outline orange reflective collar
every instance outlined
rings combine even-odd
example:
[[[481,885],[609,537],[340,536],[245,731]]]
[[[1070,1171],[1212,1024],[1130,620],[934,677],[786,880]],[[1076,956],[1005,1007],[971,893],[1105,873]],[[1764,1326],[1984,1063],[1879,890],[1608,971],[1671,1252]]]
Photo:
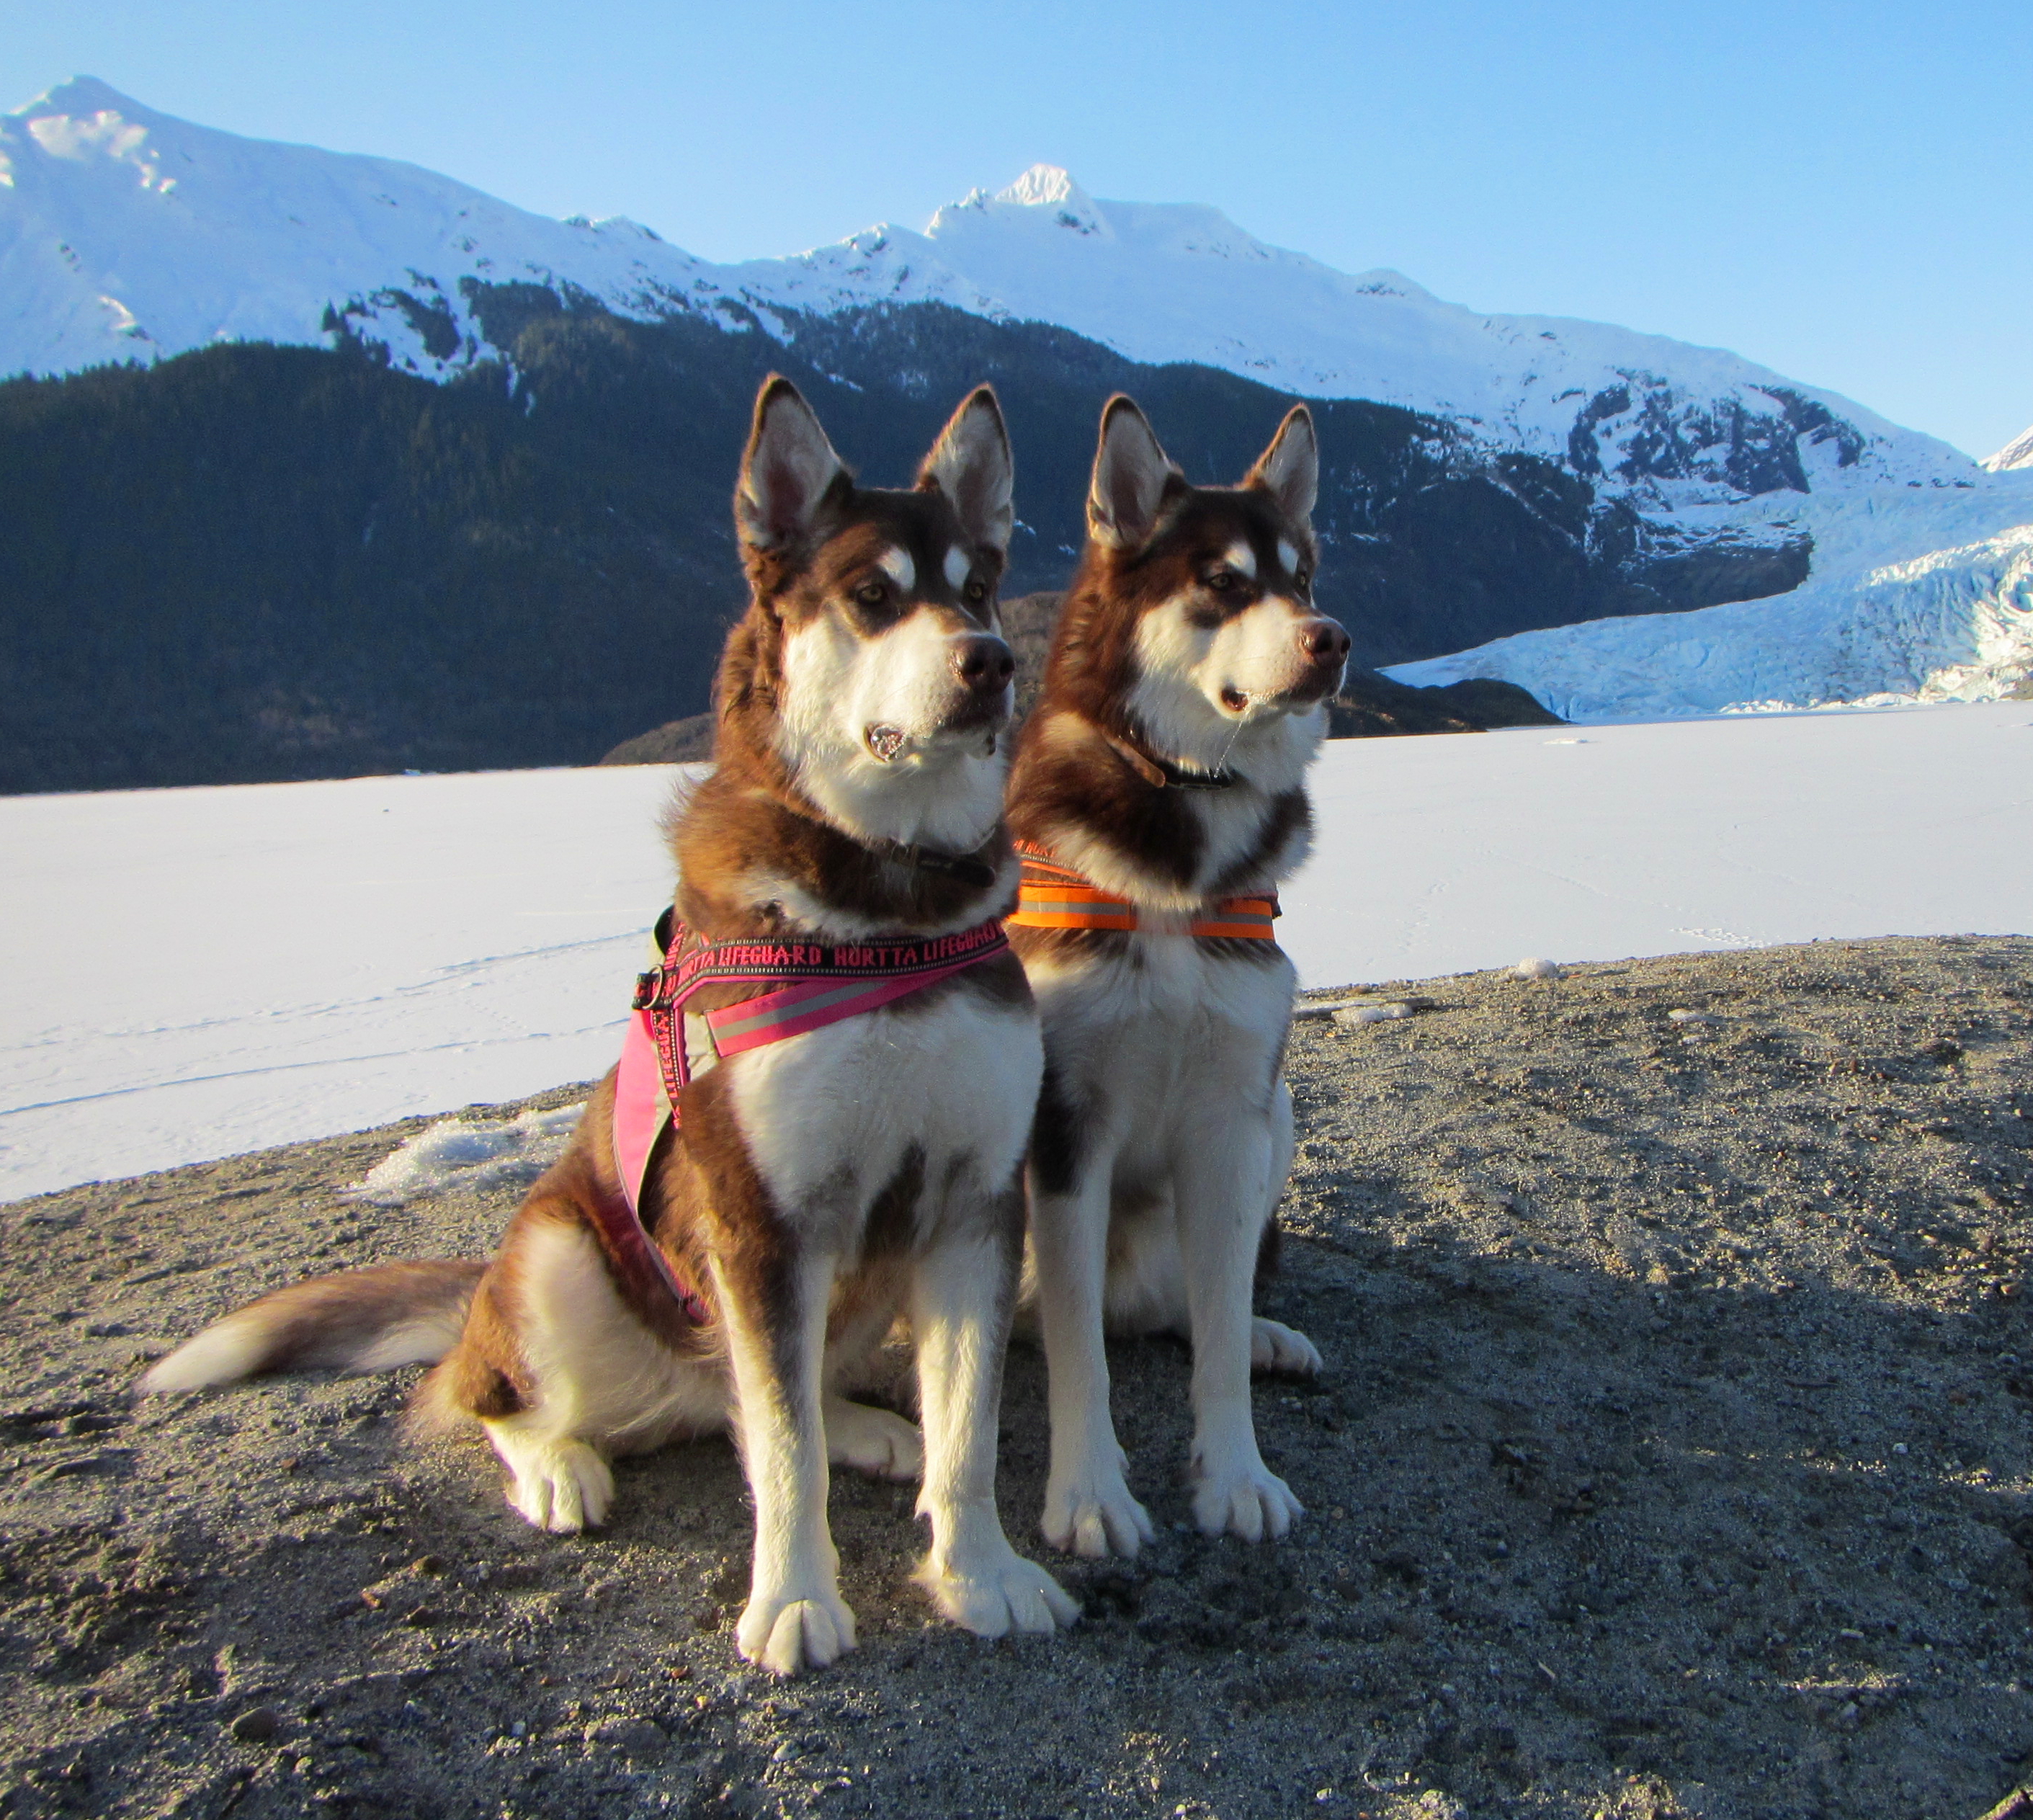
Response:
[[[1143,927],[1134,904],[1100,890],[1076,871],[1058,863],[1041,849],[1021,841],[1016,844],[1023,865],[1017,910],[1005,919],[1008,927],[1132,931]],[[1195,937],[1276,940],[1271,922],[1282,913],[1275,893],[1215,901],[1191,921],[1185,932]]]

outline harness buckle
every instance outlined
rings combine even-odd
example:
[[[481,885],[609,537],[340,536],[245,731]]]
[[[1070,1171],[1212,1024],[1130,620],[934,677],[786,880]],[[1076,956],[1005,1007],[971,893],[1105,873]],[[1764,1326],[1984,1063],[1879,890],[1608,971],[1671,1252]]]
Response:
[[[659,968],[639,974],[635,990],[631,1008],[637,1012],[657,1008],[666,977],[665,968]]]

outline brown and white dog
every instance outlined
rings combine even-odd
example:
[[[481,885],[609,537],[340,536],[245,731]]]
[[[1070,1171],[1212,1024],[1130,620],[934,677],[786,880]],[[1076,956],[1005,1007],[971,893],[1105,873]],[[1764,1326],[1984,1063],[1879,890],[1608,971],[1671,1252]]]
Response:
[[[1296,976],[1268,931],[1274,889],[1309,851],[1310,810],[1302,784],[1350,650],[1346,633],[1312,605],[1318,452],[1310,414],[1296,407],[1239,487],[1189,486],[1133,402],[1118,395],[1105,408],[1088,503],[1090,539],[1057,627],[1042,698],[1023,735],[1012,778],[1009,823],[1022,848],[1053,863],[1011,925],[1044,1021],[1046,1062],[1029,1168],[1035,1299],[1050,1376],[1051,1462],[1043,1530],[1054,1545],[1088,1556],[1133,1555],[1152,1530],[1129,1488],[1110,1412],[1103,1331],[1185,1335],[1192,1347],[1194,1515],[1202,1531],[1256,1540],[1285,1535],[1302,1507],[1260,1458],[1249,1403],[1252,1368],[1312,1373],[1320,1358],[1305,1335],[1251,1313],[1253,1281],[1293,1155],[1292,1104],[1281,1073]]]
[[[226,1318],[155,1367],[144,1388],[185,1389],[303,1364],[366,1369],[437,1359],[417,1396],[426,1417],[477,1419],[511,1474],[509,1502],[534,1525],[564,1532],[601,1522],[614,1492],[610,1459],[730,1425],[738,1432],[756,1511],[752,1591],[736,1633],[741,1653],[781,1674],[830,1662],[856,1641],[826,1520],[829,1459],[889,1477],[918,1477],[931,1547],[917,1577],[945,1616],[982,1635],[1053,1631],[1077,1610],[1048,1574],[1013,1551],[997,1515],[994,1482],[1002,1365],[1023,1245],[1022,1164],[1043,1064],[1038,1020],[1020,963],[1006,950],[886,1005],[719,1060],[679,1091],[680,1126],[652,1152],[639,1202],[642,1223],[695,1301],[693,1314],[616,1236],[615,1074],[595,1092],[566,1155],[530,1189],[492,1262],[421,1263],[348,1273],[280,1290]],[[753,601],[729,637],[717,681],[717,767],[672,817],[677,918],[701,939],[834,944],[936,938],[976,927],[1007,907],[1016,876],[1002,811],[1013,662],[999,635],[994,593],[1013,526],[1009,446],[994,393],[976,390],[947,424],[909,492],[859,487],[794,387],[774,376],[762,389],[734,504]],[[901,1315],[915,1335],[922,1429],[846,1395]]]

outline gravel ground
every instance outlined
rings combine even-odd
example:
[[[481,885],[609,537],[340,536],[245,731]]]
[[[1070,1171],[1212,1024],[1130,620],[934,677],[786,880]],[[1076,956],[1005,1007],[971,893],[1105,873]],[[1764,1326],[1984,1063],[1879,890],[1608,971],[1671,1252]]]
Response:
[[[1088,1614],[1069,1637],[989,1646],[929,1622],[904,1579],[919,1542],[906,1492],[843,1475],[832,1507],[863,1648],[831,1672],[785,1686],[739,1666],[728,1630],[743,1592],[747,1520],[734,1454],[714,1440],[623,1466],[614,1526],[583,1541],[538,1537],[507,1512],[483,1449],[405,1446],[395,1423],[410,1379],[274,1381],[224,1393],[131,1402],[137,1363],[261,1288],[342,1264],[484,1249],[513,1204],[513,1184],[380,1208],[340,1195],[420,1122],[0,1208],[1,1814],[624,1815],[643,1813],[1416,1817],[1975,1820],[2020,1784],[2033,1741],[2033,1343],[2022,1286],[2033,1233],[2033,939],[1853,942],[1582,967],[1549,981],[1485,973],[1395,989],[1411,1016],[1300,1023],[1291,1054],[1301,1135],[1282,1271],[1263,1305],[1312,1334],[1329,1359],[1318,1385],[1260,1387],[1264,1446],[1311,1512],[1284,1546],[1205,1542],[1185,1529],[1185,1354],[1157,1343],[1113,1349],[1119,1421],[1161,1540],[1132,1566],[1064,1566]],[[1002,1482],[1012,1535],[1033,1541],[1046,1461],[1042,1361],[1020,1346],[1008,1372]]]

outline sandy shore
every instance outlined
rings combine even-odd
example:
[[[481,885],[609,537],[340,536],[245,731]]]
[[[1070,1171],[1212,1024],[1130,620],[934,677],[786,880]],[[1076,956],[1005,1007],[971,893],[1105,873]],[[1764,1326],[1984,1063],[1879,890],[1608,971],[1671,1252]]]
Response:
[[[1311,1513],[1285,1546],[1208,1544],[1183,1529],[1186,1357],[1167,1344],[1114,1348],[1118,1422],[1161,1540],[1133,1566],[1062,1567],[1088,1615],[1067,1638],[991,1646],[930,1623],[904,1578],[919,1545],[907,1492],[843,1475],[832,1508],[863,1646],[834,1671],[786,1687],[738,1665],[727,1629],[743,1593],[747,1525],[736,1460],[721,1440],[623,1465],[613,1526],[584,1541],[541,1537],[509,1515],[482,1449],[402,1446],[395,1424],[410,1378],[274,1381],[224,1394],[132,1401],[138,1363],[262,1288],[352,1262],[485,1251],[515,1198],[512,1182],[384,1208],[341,1194],[422,1122],[0,1207],[1,1813],[124,1815],[801,1814],[1384,1817],[1444,1820],[1504,1815],[1975,1820],[2033,1771],[2033,1334],[2022,1289],[2033,1233],[2033,939],[1953,939],[1838,944],[1583,967],[1550,983],[1483,973],[1402,989],[1425,1004],[1395,1022],[1303,1021],[1291,1057],[1301,1133],[1283,1271],[1264,1306],[1313,1335],[1329,1360],[1318,1386],[1259,1387],[1264,1448]],[[1042,1361],[1020,1346],[1008,1372],[1002,1492],[1012,1536],[1033,1548],[1045,1459]]]

